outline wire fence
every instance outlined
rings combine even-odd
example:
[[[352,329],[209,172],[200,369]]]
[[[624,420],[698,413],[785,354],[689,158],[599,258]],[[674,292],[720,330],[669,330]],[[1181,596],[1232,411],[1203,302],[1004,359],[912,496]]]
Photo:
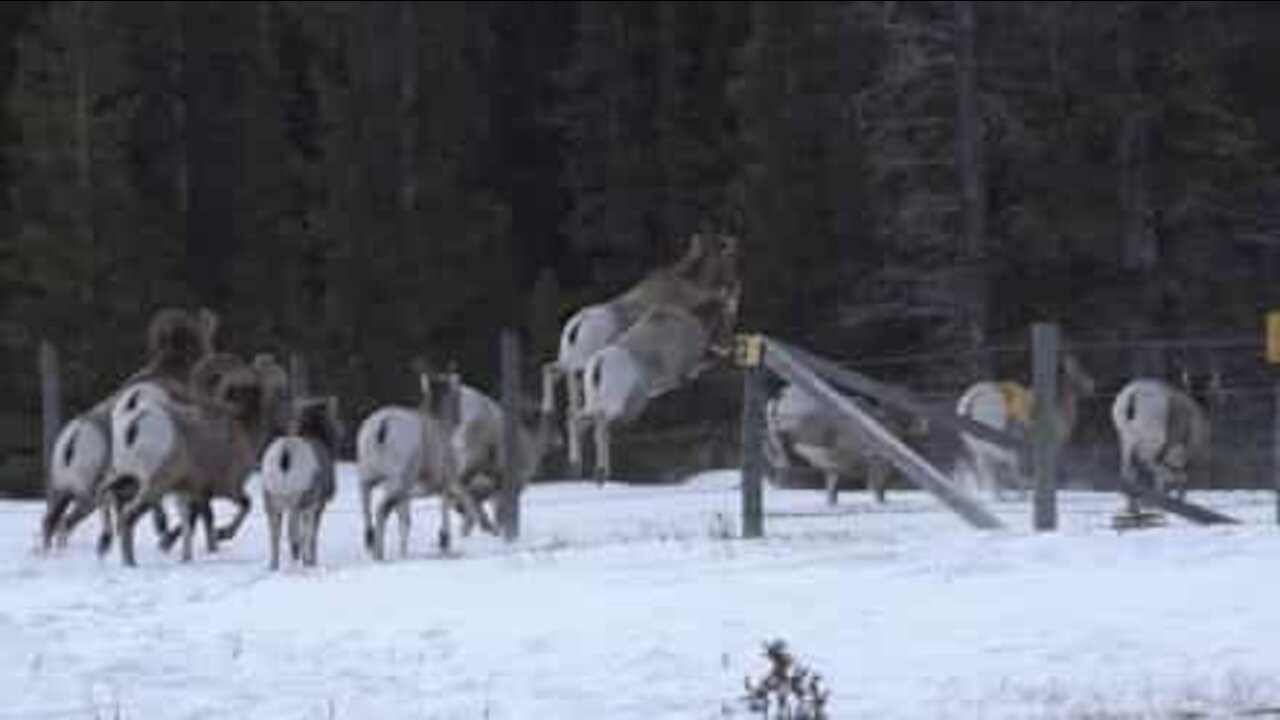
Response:
[[[1078,423],[1063,458],[1066,471],[1082,486],[1111,489],[1118,466],[1117,438],[1110,415],[1112,402],[1124,385],[1138,377],[1161,379],[1191,394],[1206,412],[1211,422],[1211,486],[1222,489],[1272,488],[1277,470],[1274,442],[1280,367],[1267,362],[1262,332],[1253,335],[1224,335],[1127,338],[1065,337],[1064,349],[1075,356],[1094,379],[1094,390],[1080,394]],[[921,400],[942,410],[951,407],[978,380],[1013,380],[1030,386],[1031,350],[1028,342],[1008,342],[973,348],[942,351],[885,354],[843,358],[842,366],[906,388]],[[960,452],[956,438],[931,435],[922,445],[943,466]],[[980,378],[974,374],[975,361],[985,361],[992,370]]]

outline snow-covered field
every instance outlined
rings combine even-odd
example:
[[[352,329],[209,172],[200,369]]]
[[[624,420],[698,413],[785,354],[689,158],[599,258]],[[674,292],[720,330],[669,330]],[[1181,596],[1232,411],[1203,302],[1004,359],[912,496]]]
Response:
[[[1202,494],[1198,499],[1250,521],[1234,528],[1195,528],[1173,520],[1163,529],[1118,534],[1107,527],[1117,498],[1083,493],[1063,495],[1063,532],[1038,537],[1028,531],[1029,512],[1013,503],[997,508],[1013,529],[987,534],[973,532],[921,493],[899,492],[878,508],[861,493],[847,493],[833,515],[818,492],[767,490],[767,540],[739,541],[737,473],[709,473],[678,486],[640,488],[567,483],[535,486],[525,495],[523,539],[513,546],[479,534],[460,542],[457,555],[442,559],[432,548],[438,514],[434,499],[416,503],[412,558],[375,565],[363,555],[352,477],[346,469],[338,503],[325,520],[320,569],[267,572],[263,516],[256,510],[235,542],[186,566],[155,551],[147,521],[141,522],[139,569],[95,558],[96,517],[87,522],[65,552],[46,557],[35,552],[40,503],[0,503],[0,718],[615,718],[624,719],[749,717],[739,703],[744,677],[762,674],[761,643],[776,636],[828,680],[832,718],[1080,718],[1223,716],[1280,706],[1280,538],[1271,495],[1243,493]]]

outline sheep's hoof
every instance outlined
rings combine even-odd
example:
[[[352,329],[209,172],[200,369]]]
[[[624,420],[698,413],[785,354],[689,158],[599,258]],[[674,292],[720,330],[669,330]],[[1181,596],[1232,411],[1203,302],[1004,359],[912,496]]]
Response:
[[[101,557],[105,556],[109,551],[112,544],[112,536],[108,534],[104,533],[99,536],[96,546],[96,551],[98,556]]]
[[[159,548],[166,553],[171,552],[180,535],[180,531],[169,531],[162,535],[158,543]]]
[[[1113,518],[1112,523],[1113,528],[1117,530],[1136,529],[1165,526],[1165,517],[1161,513],[1149,511],[1133,511],[1116,514]]]
[[[446,552],[450,549],[451,541],[450,534],[442,532],[438,536],[438,546],[440,550]]]
[[[372,529],[366,529],[364,533],[364,544],[367,551],[372,552],[374,551],[375,537]]]

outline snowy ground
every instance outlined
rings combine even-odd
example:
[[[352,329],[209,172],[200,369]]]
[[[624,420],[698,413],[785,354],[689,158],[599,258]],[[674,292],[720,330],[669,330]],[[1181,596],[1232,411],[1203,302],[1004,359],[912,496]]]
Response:
[[[438,515],[434,500],[416,504],[412,558],[376,565],[363,556],[351,477],[344,476],[339,501],[326,520],[319,570],[267,573],[263,517],[255,511],[241,536],[220,553],[185,566],[156,552],[148,529],[141,536],[138,570],[93,557],[94,518],[59,556],[35,553],[39,503],[0,503],[0,719],[13,718],[680,718],[749,717],[736,702],[745,676],[761,674],[761,642],[778,636],[829,681],[832,718],[966,718],[1185,717],[1193,711],[1224,717],[1280,706],[1280,541],[1270,495],[1225,492],[1200,499],[1250,521],[1241,527],[1205,529],[1173,522],[1165,529],[1119,534],[1108,529],[1114,496],[1065,494],[1063,533],[1035,537],[1025,508],[1010,503],[998,509],[1014,529],[985,535],[970,530],[923,494],[900,492],[883,508],[852,492],[829,514],[819,492],[767,490],[767,540],[737,541],[737,474],[712,472],[680,486],[644,488],[566,484],[537,486],[526,494],[524,538],[512,548],[491,537],[471,536],[456,557],[439,558],[431,547]]]

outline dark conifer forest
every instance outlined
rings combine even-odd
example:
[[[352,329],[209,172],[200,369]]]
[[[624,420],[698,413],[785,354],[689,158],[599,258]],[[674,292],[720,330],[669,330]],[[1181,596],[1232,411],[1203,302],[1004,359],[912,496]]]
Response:
[[[1216,412],[1235,423],[1226,440],[1269,443],[1272,373],[1262,357],[1262,316],[1280,301],[1280,4],[1240,2],[9,2],[0,5],[0,424],[8,449],[39,434],[37,347],[46,339],[61,353],[66,413],[99,399],[143,361],[145,324],[160,306],[210,307],[222,316],[218,342],[237,351],[305,356],[314,386],[341,397],[350,427],[376,404],[415,401],[414,358],[456,363],[476,384],[497,392],[499,330],[515,328],[525,347],[525,390],[536,393],[537,365],[555,355],[560,325],[576,309],[619,293],[650,269],[679,255],[692,232],[734,233],[742,239],[740,328],[771,333],[949,404],[981,374],[1029,379],[1028,328],[1033,321],[1056,321],[1100,383],[1079,437],[1099,465],[1115,466],[1105,397],[1138,372],[1194,382],[1215,372],[1228,392]],[[736,379],[708,379],[718,401],[655,407],[667,431],[701,412],[726,444],[735,443]]]

